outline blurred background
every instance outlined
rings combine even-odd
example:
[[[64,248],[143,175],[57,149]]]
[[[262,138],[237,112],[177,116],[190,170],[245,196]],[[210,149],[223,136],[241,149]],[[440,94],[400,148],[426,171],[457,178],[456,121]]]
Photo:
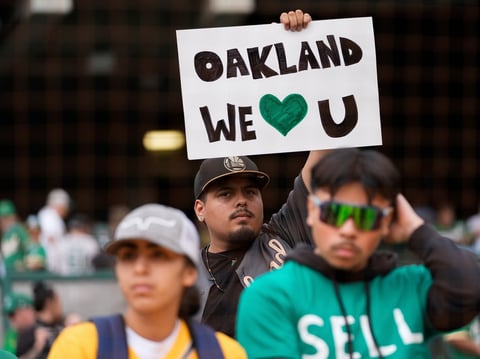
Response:
[[[12,199],[21,217],[38,212],[51,188],[61,187],[69,192],[77,210],[88,213],[97,220],[107,220],[109,208],[121,204],[133,207],[146,202],[160,202],[181,208],[192,216],[193,196],[193,179],[200,162],[187,160],[185,147],[169,152],[149,152],[142,143],[146,132],[152,130],[184,130],[175,30],[189,28],[255,24],[277,22],[281,11],[299,8],[311,13],[314,20],[372,15],[375,31],[383,145],[380,150],[393,158],[403,172],[405,193],[416,206],[434,206],[441,201],[454,202],[460,216],[466,217],[476,212],[480,201],[479,127],[479,47],[478,26],[480,18],[478,1],[439,0],[435,1],[403,0],[394,1],[242,0],[135,0],[0,0],[0,197]],[[253,157],[261,168],[272,176],[272,182],[264,194],[266,216],[278,208],[285,198],[306,157],[306,152]]]

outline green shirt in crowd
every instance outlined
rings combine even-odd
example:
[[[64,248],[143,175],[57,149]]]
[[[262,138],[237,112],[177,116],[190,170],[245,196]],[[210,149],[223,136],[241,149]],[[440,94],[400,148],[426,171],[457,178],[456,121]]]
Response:
[[[22,224],[17,223],[13,225],[3,234],[2,239],[1,248],[4,261],[7,270],[14,271],[21,271],[25,270],[24,259],[29,243],[29,237],[28,233]]]

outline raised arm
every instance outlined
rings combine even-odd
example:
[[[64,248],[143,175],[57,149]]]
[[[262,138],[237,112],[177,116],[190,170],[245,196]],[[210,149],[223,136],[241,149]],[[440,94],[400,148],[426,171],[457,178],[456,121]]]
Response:
[[[433,279],[433,283],[429,290],[427,300],[427,313],[433,327],[438,330],[453,330],[468,324],[478,313],[480,309],[480,267],[474,254],[457,246],[452,240],[441,236],[431,226],[424,224],[422,219],[416,214],[411,206],[403,196],[399,195],[397,199],[395,218],[391,225],[390,235],[387,240],[397,243],[408,240],[408,247],[421,258],[424,264],[429,270]]]
[[[308,26],[308,25],[312,20],[310,14],[300,9],[294,11],[282,12],[280,16],[280,21],[284,26],[286,30],[293,31],[300,31]],[[328,151],[324,150],[316,150],[310,152],[305,164],[301,172],[304,183],[310,191],[310,180],[311,176],[310,171],[314,164]]]
[[[311,171],[312,167],[324,156],[331,150],[313,150],[315,151],[310,151],[310,152],[304,165],[301,171],[301,175],[304,183],[309,192],[310,191]]]

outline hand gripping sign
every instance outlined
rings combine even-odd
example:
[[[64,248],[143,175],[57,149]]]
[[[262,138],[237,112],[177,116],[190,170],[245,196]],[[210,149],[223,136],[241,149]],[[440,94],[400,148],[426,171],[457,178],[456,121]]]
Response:
[[[317,21],[311,22],[306,29],[299,32],[286,31],[281,24],[177,30],[177,41],[188,159],[198,159],[222,156],[263,154],[343,147],[356,147],[382,144],[379,107],[375,49],[372,19],[368,17]]]

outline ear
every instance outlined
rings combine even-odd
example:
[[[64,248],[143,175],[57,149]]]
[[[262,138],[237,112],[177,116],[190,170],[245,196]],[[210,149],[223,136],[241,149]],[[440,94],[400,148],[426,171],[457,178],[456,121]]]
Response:
[[[197,278],[197,270],[191,265],[189,264],[185,266],[185,270],[184,270],[182,282],[184,286],[185,287],[189,287],[193,286],[196,282]]]
[[[194,210],[196,214],[198,220],[202,222],[204,221],[204,218],[205,206],[204,202],[198,199],[196,199],[194,205]]]

